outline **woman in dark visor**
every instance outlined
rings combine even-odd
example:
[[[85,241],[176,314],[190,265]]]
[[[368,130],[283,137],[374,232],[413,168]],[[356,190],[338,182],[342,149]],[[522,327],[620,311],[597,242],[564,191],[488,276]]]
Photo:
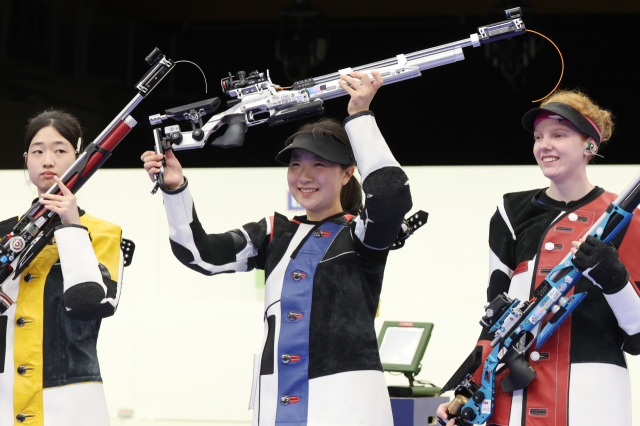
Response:
[[[575,265],[585,273],[575,286],[573,293],[587,292],[588,296],[539,349],[528,351],[529,362],[537,373],[536,379],[525,389],[503,394],[500,383],[509,371],[504,371],[496,377],[495,411],[486,424],[518,426],[531,425],[578,426],[607,424],[631,425],[630,381],[624,354],[640,354],[640,298],[637,282],[640,278],[640,225],[637,214],[610,246],[592,237],[584,238],[587,231],[617,196],[591,184],[587,176],[586,165],[611,135],[613,124],[611,113],[598,107],[585,95],[575,90],[555,94],[523,117],[523,127],[534,135],[533,154],[542,172],[550,181],[549,187],[504,195],[490,223],[490,277],[487,295],[489,302],[503,292],[521,300],[529,300],[548,272],[564,258],[570,249],[575,255]],[[490,352],[491,335],[483,331],[477,344],[483,348],[484,361]],[[446,404],[440,407],[438,415],[444,419]],[[477,373],[476,382],[481,380]]]
[[[407,177],[391,153],[368,106],[382,82],[380,74],[374,72],[375,82],[371,82],[365,73],[355,73],[341,78],[350,85],[340,84],[351,95],[344,127],[333,119],[305,125],[288,139],[286,146],[275,159],[288,165],[287,180],[291,194],[306,210],[306,215],[288,219],[278,213],[225,233],[207,235],[198,221],[186,179],[173,152],[167,151],[164,202],[169,222],[172,249],[177,258],[188,267],[207,275],[231,271],[265,270],[266,284],[264,311],[265,335],[262,352],[254,364],[254,380],[250,408],[254,409],[253,425],[359,425],[391,426],[393,422],[388,394],[378,352],[374,323],[388,251],[396,238],[404,216],[412,206]],[[149,150],[142,157],[151,179],[158,170],[160,157]],[[360,186],[353,175],[357,163],[367,201],[363,206]],[[352,77],[362,78],[362,85]]]

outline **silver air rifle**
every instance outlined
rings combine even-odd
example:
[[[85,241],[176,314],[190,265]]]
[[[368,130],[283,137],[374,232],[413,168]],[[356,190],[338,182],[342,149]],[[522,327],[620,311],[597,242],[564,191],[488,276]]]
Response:
[[[254,71],[247,75],[243,70],[222,79],[222,91],[233,99],[227,101],[229,108],[225,111],[214,115],[204,124],[203,117],[214,113],[221,104],[219,97],[167,110],[162,114],[153,115],[149,117],[152,126],[160,125],[164,120],[189,121],[192,131],[181,131],[179,124],[164,127],[164,137],[160,128],[154,129],[155,150],[158,155],[168,149],[177,151],[202,148],[211,135],[225,125],[229,126],[225,133],[214,140],[211,145],[226,148],[242,146],[247,127],[266,123],[272,126],[323,114],[323,101],[348,94],[339,85],[340,75],[355,72],[366,72],[373,81],[371,71],[379,71],[386,85],[420,76],[421,71],[464,60],[463,48],[471,46],[475,47],[498,40],[522,34],[526,31],[519,8],[505,10],[506,20],[477,28],[478,32],[470,35],[467,39],[427,49],[354,68],[346,68],[334,73],[295,82],[291,88],[283,88],[271,82],[268,69],[265,73]],[[160,173],[156,174],[156,184],[152,193],[163,187],[164,166]]]

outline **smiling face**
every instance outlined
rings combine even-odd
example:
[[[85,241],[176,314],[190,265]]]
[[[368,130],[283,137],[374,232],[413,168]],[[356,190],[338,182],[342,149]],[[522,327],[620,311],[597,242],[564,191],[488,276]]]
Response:
[[[586,165],[590,155],[587,150],[588,139],[569,122],[565,121],[559,122],[555,119],[544,119],[536,125],[534,133],[534,145],[533,152],[537,162],[544,175],[556,184],[570,183],[574,179],[578,179],[586,174]]]
[[[341,165],[331,162],[303,149],[293,149],[287,175],[289,190],[297,202],[306,209],[308,219],[314,221],[322,220],[334,214],[342,212],[342,207],[340,201],[340,191],[353,175],[354,167],[350,167],[344,170]]]
[[[32,140],[30,144],[26,161],[30,179],[37,188],[39,195],[46,191],[55,183],[54,176],[60,177],[76,160],[74,148],[72,144],[66,139],[52,126],[47,126],[39,130]]]

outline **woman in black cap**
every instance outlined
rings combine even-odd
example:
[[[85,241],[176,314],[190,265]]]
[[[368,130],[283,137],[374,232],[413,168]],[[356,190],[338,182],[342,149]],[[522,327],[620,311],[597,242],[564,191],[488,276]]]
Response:
[[[40,201],[46,209],[57,213],[49,227],[54,230],[54,237],[17,277],[12,275],[0,284],[0,318],[6,321],[6,330],[0,329],[0,336],[6,335],[5,342],[0,341],[0,367],[4,366],[4,373],[0,374],[0,426],[19,424],[40,425],[86,425],[109,426],[109,418],[97,354],[97,341],[101,319],[114,314],[120,298],[123,266],[120,227],[89,215],[77,207],[75,195],[59,179],[80,155],[82,132],[78,118],[59,110],[50,109],[36,115],[28,122],[24,143],[24,161],[31,181],[36,187]],[[17,216],[0,222],[0,236],[10,234],[19,220]],[[24,240],[16,235],[7,241],[14,248],[24,247]],[[46,193],[56,182],[61,189],[60,195]],[[16,266],[17,259],[11,257],[1,260]]]
[[[563,91],[555,94],[523,117],[523,126],[534,135],[533,154],[542,172],[551,181],[548,188],[505,194],[490,223],[490,276],[487,294],[489,302],[504,291],[518,300],[529,300],[551,269],[561,262],[570,249],[576,256],[574,264],[585,273],[572,291],[589,294],[556,332],[539,348],[528,353],[529,361],[538,376],[524,389],[504,394],[500,384],[508,372],[504,371],[496,377],[495,409],[487,424],[512,425],[599,425],[604,421],[609,424],[631,425],[630,381],[624,354],[640,354],[640,293],[636,283],[640,278],[640,225],[638,216],[608,245],[592,237],[584,238],[587,231],[617,196],[591,184],[587,176],[587,164],[611,135],[613,126],[611,113],[600,108],[585,95],[577,91]],[[477,344],[483,348],[483,362],[491,351],[492,335],[484,329]],[[447,405],[443,403],[438,412],[439,417],[445,418]],[[481,378],[477,372],[474,379],[479,385]]]
[[[393,422],[388,394],[378,352],[374,323],[388,251],[396,239],[404,216],[412,206],[407,177],[391,153],[377,126],[368,106],[383,80],[375,71],[373,84],[365,73],[355,73],[341,78],[351,85],[340,84],[351,95],[344,127],[335,121],[327,120],[305,125],[289,139],[286,147],[275,159],[289,165],[287,176],[290,193],[306,210],[306,215],[290,219],[278,214],[225,233],[207,235],[200,224],[180,165],[171,150],[166,156],[164,203],[169,222],[171,245],[175,256],[188,267],[207,275],[233,271],[265,270],[266,284],[264,312],[265,334],[263,350],[254,367],[254,383],[250,405],[254,410],[254,425],[370,425],[391,426]],[[141,156],[151,179],[159,170],[161,156],[149,151]],[[367,201],[363,207],[360,186],[353,175],[357,163]],[[363,79],[361,85],[353,77]]]

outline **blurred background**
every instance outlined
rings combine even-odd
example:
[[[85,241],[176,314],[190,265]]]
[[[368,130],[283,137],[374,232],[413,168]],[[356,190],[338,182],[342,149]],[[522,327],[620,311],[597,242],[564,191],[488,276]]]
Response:
[[[588,171],[593,183],[619,192],[638,171],[634,152],[635,97],[640,84],[635,76],[636,32],[640,1],[553,0],[518,2],[488,0],[440,2],[409,0],[353,2],[333,0],[209,1],[172,2],[161,0],[0,0],[0,123],[2,147],[0,177],[6,188],[0,208],[0,219],[20,214],[33,198],[23,172],[23,131],[28,118],[49,107],[64,108],[77,115],[85,127],[85,143],[94,139],[136,93],[134,86],[149,67],[143,59],[157,46],[173,60],[191,60],[201,66],[209,82],[208,95],[198,68],[182,63],[132,112],[138,124],[105,165],[78,195],[79,203],[88,213],[117,224],[138,245],[132,266],[126,269],[122,301],[115,316],[103,321],[98,350],[112,425],[250,425],[251,412],[246,410],[251,386],[251,365],[262,341],[264,281],[259,273],[205,277],[185,268],[171,255],[161,195],[148,195],[152,185],[140,167],[140,154],[153,146],[148,116],[177,106],[223,95],[218,81],[231,72],[269,69],[272,81],[285,87],[293,82],[467,38],[478,26],[500,21],[505,8],[521,6],[526,27],[547,35],[561,48],[566,66],[562,88],[581,88],[616,115],[618,126],[612,144]],[[424,76],[381,88],[371,107],[396,158],[405,166],[413,188],[414,208],[430,212],[429,224],[389,258],[377,331],[384,320],[434,322],[435,328],[419,377],[442,386],[475,346],[486,295],[489,220],[502,193],[547,186],[533,159],[531,137],[520,125],[522,114],[556,85],[562,65],[556,49],[542,37],[527,34],[464,51],[466,60],[423,72]],[[302,122],[273,127],[250,127],[243,148],[225,150],[210,148],[179,153],[200,217],[207,232],[222,232],[276,211],[292,216],[301,212],[289,209],[284,167],[275,168],[274,154]],[[640,406],[640,359],[629,357],[634,407]],[[347,97],[325,102],[326,116],[346,118]],[[406,378],[386,375],[388,384],[406,384]],[[640,414],[635,412],[634,425],[640,426]]]
[[[629,0],[549,0],[527,1],[474,0],[444,2],[409,0],[384,1],[296,0],[191,1],[187,3],[158,0],[2,0],[0,8],[0,123],[3,143],[0,169],[22,168],[22,137],[27,118],[50,106],[65,108],[79,116],[86,129],[86,142],[93,140],[135,94],[134,85],[149,68],[143,58],[156,46],[173,60],[192,60],[201,66],[209,81],[209,93],[205,95],[203,78],[197,68],[183,63],[133,112],[139,124],[104,167],[138,167],[140,153],[153,146],[148,116],[176,106],[219,96],[225,101],[218,82],[230,72],[269,69],[272,81],[285,87],[296,81],[463,39],[479,26],[503,20],[503,9],[521,5],[526,27],[549,36],[561,49],[566,65],[563,88],[582,88],[601,104],[615,113],[619,126],[612,142],[631,141],[636,106],[632,94],[637,92],[640,82],[635,76],[635,31],[640,10],[640,2]],[[422,72],[423,76],[382,89],[371,106],[401,165],[499,165],[532,163],[530,137],[520,126],[521,115],[554,87],[562,70],[559,55],[549,42],[530,33],[479,47],[464,49],[465,61]],[[183,153],[184,163],[194,167],[274,167],[273,154],[301,122],[270,128],[266,126],[248,132],[244,149],[195,151]],[[346,116],[346,97],[324,103],[327,115],[340,119]],[[625,149],[603,150],[607,164],[624,164],[630,161]]]

